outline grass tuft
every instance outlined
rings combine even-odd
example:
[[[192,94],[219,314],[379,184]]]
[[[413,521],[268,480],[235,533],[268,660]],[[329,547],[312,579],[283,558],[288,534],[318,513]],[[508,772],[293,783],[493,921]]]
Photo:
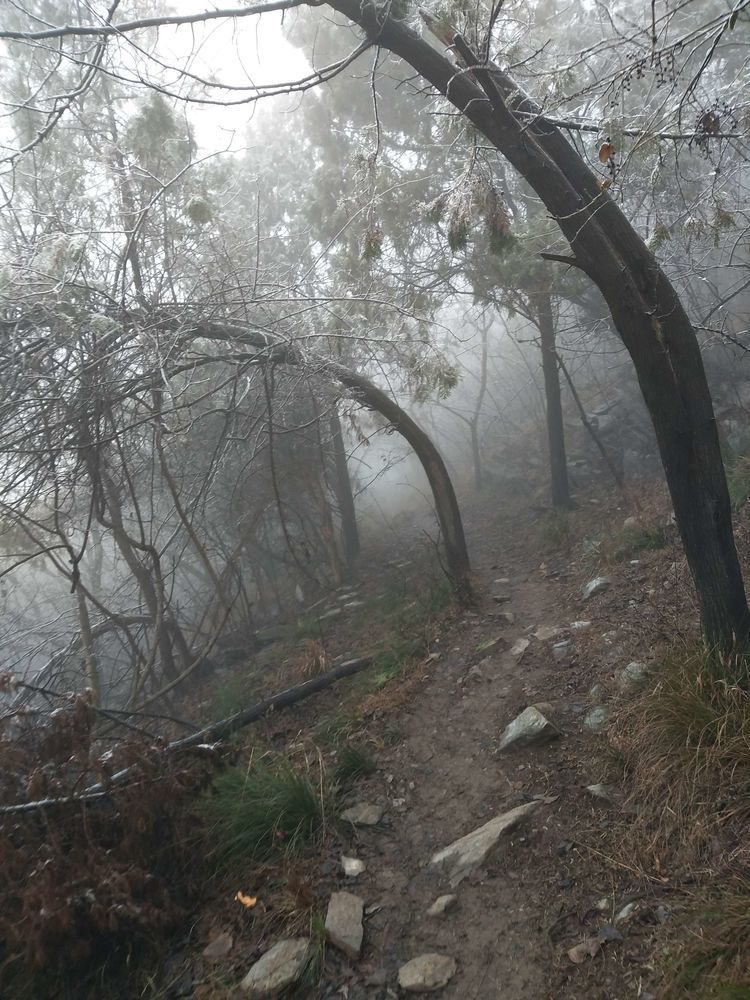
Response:
[[[345,787],[358,778],[368,776],[376,771],[376,765],[370,754],[364,748],[347,742],[339,751],[337,763],[333,776],[334,784],[338,787]]]
[[[309,845],[320,842],[333,811],[333,793],[327,789],[324,774],[314,783],[310,767],[295,767],[290,761],[281,758],[263,760],[247,768],[233,767],[218,776],[214,782],[213,793],[205,801],[205,812],[214,854],[220,865],[226,865],[239,858],[249,858],[262,861],[281,855],[294,855]]]
[[[686,997],[704,1000],[747,1000],[750,996],[750,951],[747,946],[750,935],[750,884],[746,879],[736,878],[731,887],[722,886],[721,894],[690,913],[685,924],[677,928],[672,943],[668,948],[661,970],[664,983],[663,1000],[681,1000]]]
[[[675,646],[656,668],[657,685],[623,710],[613,729],[612,738],[629,774],[636,799],[645,803],[652,828],[652,845],[657,854],[677,848],[699,848],[707,842],[713,827],[731,820],[743,821],[750,817],[750,697],[746,661],[731,662],[717,653],[702,649]]]

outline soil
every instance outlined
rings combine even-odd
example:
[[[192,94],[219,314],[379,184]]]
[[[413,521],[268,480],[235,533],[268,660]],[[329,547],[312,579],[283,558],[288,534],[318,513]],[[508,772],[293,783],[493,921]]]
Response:
[[[676,538],[657,550],[620,551],[622,519],[633,512],[619,496],[599,493],[580,503],[566,523],[564,538],[550,537],[557,525],[521,498],[499,505],[486,499],[464,505],[478,604],[470,611],[453,609],[438,617],[427,648],[409,673],[369,697],[363,732],[374,750],[377,771],[349,792],[349,802],[375,802],[386,808],[379,827],[358,829],[351,842],[331,837],[320,854],[290,874],[267,876],[258,891],[269,895],[265,918],[259,912],[247,940],[235,947],[231,969],[241,971],[285,930],[282,904],[272,898],[274,884],[297,882],[296,896],[309,896],[311,911],[323,912],[329,892],[344,888],[365,899],[365,948],[356,963],[328,947],[321,982],[299,994],[312,997],[382,998],[398,996],[398,966],[427,951],[454,956],[458,972],[440,994],[445,1000],[560,998],[595,1000],[656,995],[653,955],[664,925],[681,907],[680,889],[666,872],[647,871],[640,858],[623,853],[624,836],[633,818],[631,808],[596,801],[585,789],[591,784],[622,781],[605,733],[592,732],[583,724],[587,712],[597,704],[614,713],[621,694],[614,677],[630,660],[649,660],[671,621],[690,631],[694,617]],[[452,890],[447,879],[427,866],[432,854],[504,811],[539,796],[544,803],[487,864]],[[310,732],[335,710],[353,681],[345,682],[267,723],[267,737],[278,747]],[[527,706],[539,704],[561,735],[544,746],[497,752],[502,729]],[[362,653],[371,634],[354,612],[336,623],[326,637],[326,662],[338,652]],[[236,996],[235,988],[221,988],[234,973],[227,966],[220,977],[192,961],[196,997]],[[363,577],[370,581],[394,572],[408,598],[411,568],[393,568],[382,548],[365,555]],[[227,927],[227,911],[209,903],[196,924],[191,951],[198,956],[210,934]],[[660,490],[649,490],[651,508],[640,516],[664,526],[670,509]],[[584,603],[580,588],[603,569],[613,579],[610,589]],[[453,890],[459,904],[440,919],[426,915],[436,897]],[[355,879],[345,878],[338,863],[342,851],[362,859],[367,869]],[[567,954],[576,944],[605,941],[578,965]],[[510,578],[510,600],[496,602],[497,578]],[[568,637],[573,645],[559,660],[553,656],[552,644]],[[538,627],[560,627],[555,639],[535,638]],[[529,644],[521,659],[510,650],[523,637]],[[570,624],[583,619],[592,622],[587,630],[570,632]],[[625,905],[632,902],[630,919],[615,920]],[[235,912],[230,928],[238,938],[243,934]],[[418,530],[418,524],[403,524],[404,536]]]

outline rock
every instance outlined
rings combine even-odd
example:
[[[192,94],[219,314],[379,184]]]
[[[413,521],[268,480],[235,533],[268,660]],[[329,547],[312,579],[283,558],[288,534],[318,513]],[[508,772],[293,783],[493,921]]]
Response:
[[[625,690],[635,687],[643,681],[647,673],[647,669],[645,664],[639,661],[631,661],[620,673],[618,677],[618,684]]]
[[[585,602],[594,596],[608,590],[612,582],[610,578],[606,577],[597,577],[584,586],[582,593],[582,597]]]
[[[363,826],[372,826],[376,825],[381,821],[384,810],[381,806],[369,803],[358,803],[343,811],[340,815],[341,819],[354,825]]]
[[[399,987],[407,992],[422,993],[437,991],[446,985],[456,972],[456,961],[451,957],[434,953],[428,953],[419,956],[408,962],[399,969],[398,978]]]
[[[364,904],[362,898],[347,892],[336,892],[331,895],[326,915],[325,930],[327,939],[354,961],[359,958],[363,939],[363,914]]]
[[[571,623],[570,627],[571,631],[577,632],[584,631],[588,630],[592,626],[592,622],[587,620],[579,620]]]
[[[280,940],[254,964],[242,981],[240,988],[251,997],[263,1000],[277,996],[285,989],[299,980],[307,963],[310,949],[308,940],[301,938]]]
[[[639,520],[636,516],[628,516],[623,523],[623,529],[627,532],[635,532],[641,530],[641,524]]]
[[[519,663],[530,644],[530,640],[526,638],[520,638],[515,642],[510,651],[510,653]]]
[[[601,943],[605,943],[620,942],[624,940],[623,934],[611,924],[605,923],[598,929],[598,938]]]
[[[202,950],[202,955],[206,960],[217,961],[229,956],[233,946],[233,936],[228,932],[221,932],[209,942],[210,943]]]
[[[594,957],[602,947],[601,941],[596,938],[588,938],[568,950],[568,956],[573,963],[578,964],[582,964],[587,958]]]
[[[560,662],[563,660],[569,655],[573,648],[572,640],[568,639],[554,644],[553,643],[552,650],[553,657],[556,662]]]
[[[633,914],[637,909],[639,905],[635,902],[630,902],[623,907],[614,918],[614,924],[626,922]]]
[[[543,715],[551,715],[554,711],[554,705],[550,702],[538,702],[531,706]]]
[[[437,898],[427,911],[427,915],[431,917],[442,917],[457,906],[458,902],[458,897],[454,894],[446,894]]]
[[[489,858],[496,849],[504,836],[512,832],[541,805],[541,801],[533,801],[519,806],[505,813],[495,817],[485,824],[433,855],[429,863],[432,868],[446,868],[452,886],[455,886]]]
[[[558,736],[559,732],[546,718],[540,711],[532,706],[526,709],[505,728],[498,747],[499,753],[513,746],[523,746],[546,743]]]
[[[536,639],[543,642],[549,641],[557,637],[562,634],[563,630],[560,626],[540,626],[534,634]]]
[[[501,611],[503,612],[498,612],[497,617],[504,621],[509,625],[513,625],[515,622],[515,613],[508,611]]]
[[[469,670],[466,676],[467,680],[479,681],[483,681],[486,679],[482,671],[478,665],[473,665]]]
[[[476,647],[476,651],[482,654],[485,658],[489,658],[490,654],[499,652],[506,646],[506,640],[501,637],[496,637],[496,638],[483,641]]]
[[[608,720],[608,712],[606,708],[602,706],[596,706],[589,711],[584,718],[583,725],[590,730],[594,732],[599,732],[607,728]]]
[[[588,696],[590,700],[596,701],[601,699],[604,693],[604,689],[601,685],[597,683],[592,686],[589,692]]]
[[[352,878],[356,877],[365,871],[366,866],[361,860],[345,856],[342,856],[341,861],[344,874]]]
[[[599,783],[586,786],[586,792],[592,797],[611,806],[622,806],[624,799],[622,792],[617,787],[607,784]]]
[[[388,970],[383,967],[376,969],[365,978],[364,983],[367,986],[384,987],[388,980]]]

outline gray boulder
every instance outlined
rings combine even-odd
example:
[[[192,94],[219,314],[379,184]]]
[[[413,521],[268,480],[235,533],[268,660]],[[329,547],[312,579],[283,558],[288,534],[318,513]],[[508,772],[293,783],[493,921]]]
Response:
[[[519,715],[505,728],[497,750],[501,752],[514,746],[526,746],[543,744],[559,736],[559,732],[536,707],[530,706]]]
[[[418,956],[399,968],[398,979],[399,986],[406,992],[425,993],[436,991],[444,987],[454,975],[456,970],[456,962],[452,957],[434,953],[429,953]]]
[[[250,997],[259,1000],[276,997],[284,990],[299,980],[305,968],[309,957],[310,947],[307,939],[282,939],[265,953],[251,968],[241,983],[240,989]]]

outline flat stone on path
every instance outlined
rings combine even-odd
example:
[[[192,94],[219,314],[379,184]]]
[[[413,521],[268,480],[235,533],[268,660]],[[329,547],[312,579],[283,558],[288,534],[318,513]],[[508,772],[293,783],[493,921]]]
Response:
[[[456,972],[456,962],[452,957],[433,953],[428,953],[419,956],[408,962],[399,969],[398,978],[399,987],[407,992],[422,993],[437,991],[446,985]]]
[[[241,983],[241,989],[250,997],[259,1000],[275,997],[288,987],[299,980],[305,968],[309,954],[309,941],[303,938],[282,939],[264,954],[251,968]]]
[[[562,634],[564,630],[559,626],[554,626],[545,625],[538,627],[534,634],[536,639],[542,642],[546,642],[556,638]]]
[[[339,817],[345,821],[355,825],[368,826],[373,826],[378,824],[382,818],[383,812],[383,808],[377,805],[368,803],[358,803],[342,812]]]
[[[325,927],[326,936],[331,943],[342,951],[353,960],[359,959],[363,938],[363,914],[364,904],[361,898],[353,894],[344,891],[331,894],[326,916]]]
[[[538,745],[548,742],[558,736],[559,732],[536,707],[530,706],[519,715],[505,728],[497,750],[501,752],[513,746],[521,746]]]
[[[519,663],[530,644],[530,640],[526,638],[520,638],[513,644],[510,653]]]
[[[427,911],[427,915],[431,917],[442,917],[457,906],[458,902],[458,897],[454,894],[448,894],[438,897],[432,904]]]
[[[437,853],[430,860],[430,867],[446,869],[451,883],[454,887],[488,859],[498,846],[503,836],[512,832],[542,804],[539,800],[524,804],[496,817]]]
[[[596,595],[604,592],[610,587],[612,582],[610,578],[606,577],[597,577],[584,586],[582,593],[583,600],[585,601]]]

